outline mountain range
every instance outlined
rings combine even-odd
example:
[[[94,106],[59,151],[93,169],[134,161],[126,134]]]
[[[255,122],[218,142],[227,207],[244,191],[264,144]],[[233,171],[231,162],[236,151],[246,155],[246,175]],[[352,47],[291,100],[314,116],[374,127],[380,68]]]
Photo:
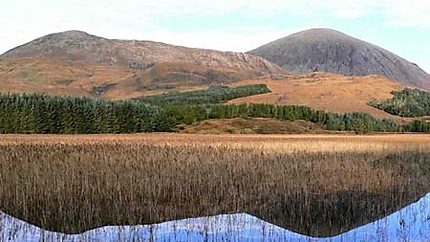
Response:
[[[279,103],[298,104],[340,112],[362,110],[369,111],[367,107],[363,109],[367,101],[389,98],[391,91],[409,87],[413,87],[430,90],[430,75],[414,64],[382,48],[331,29],[310,29],[274,41],[246,53],[228,52],[184,47],[149,41],[106,39],[80,31],[68,31],[46,35],[10,50],[0,56],[0,92],[42,92],[58,95],[91,96],[113,99],[125,99],[171,91],[181,91],[201,89],[213,85],[235,85],[246,82],[268,83],[275,98],[263,98],[264,102]],[[339,98],[350,98],[352,103],[360,103],[361,106],[349,106],[342,109],[335,108],[339,103]],[[343,95],[335,90],[341,81]],[[322,97],[329,105],[321,106]]]

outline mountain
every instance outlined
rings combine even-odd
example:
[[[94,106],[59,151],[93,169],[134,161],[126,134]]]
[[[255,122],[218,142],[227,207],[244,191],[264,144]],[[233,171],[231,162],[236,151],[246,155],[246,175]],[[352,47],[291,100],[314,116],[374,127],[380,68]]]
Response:
[[[408,85],[430,90],[430,75],[415,64],[408,61],[382,48],[334,30],[328,29],[310,29],[279,39],[248,52],[248,53],[263,57],[277,64],[287,70],[295,74],[305,74],[317,71],[330,72],[350,76],[364,76],[374,74],[382,75],[399,82]]]
[[[92,96],[114,99],[124,99],[162,92],[189,90],[206,87],[215,84],[230,83],[242,80],[274,76],[282,76],[286,74],[282,68],[261,57],[249,54],[190,48],[149,41],[125,40],[108,39],[96,36],[80,31],[69,31],[47,35],[8,51],[0,56],[0,92],[44,92],[57,95]]]
[[[367,105],[371,101],[392,98],[391,90],[401,90],[412,83],[403,84],[378,75],[348,77],[343,75],[320,72],[300,75],[291,75],[277,65],[259,56],[248,54],[189,48],[148,41],[122,40],[110,40],[78,31],[69,31],[45,36],[13,49],[0,56],[0,93],[16,92],[21,93],[42,92],[53,95],[89,96],[110,99],[127,99],[173,91],[187,91],[205,89],[214,84],[223,83],[232,86],[259,83],[267,84],[272,93],[234,100],[230,103],[256,102],[271,103],[281,105],[288,104],[305,105],[317,109],[341,113],[357,111],[368,112],[378,117],[395,119],[400,121],[404,120]],[[331,38],[352,38],[337,32]],[[339,50],[334,49],[335,54],[344,47],[339,47],[342,41],[337,41]],[[367,43],[371,48],[380,49]],[[353,43],[361,41],[353,39]],[[326,32],[331,30],[320,30]]]
[[[89,62],[93,62],[105,65],[127,67],[133,69],[145,69],[152,66],[155,63],[184,63],[229,71],[234,71],[249,72],[248,75],[255,76],[280,72],[281,68],[274,64],[260,57],[249,54],[230,52],[225,52],[203,49],[190,48],[149,41],[125,40],[120,40],[108,39],[96,36],[80,31],[67,31],[63,32],[47,35],[15,48],[4,53],[0,58],[37,57],[59,59],[71,61]]]

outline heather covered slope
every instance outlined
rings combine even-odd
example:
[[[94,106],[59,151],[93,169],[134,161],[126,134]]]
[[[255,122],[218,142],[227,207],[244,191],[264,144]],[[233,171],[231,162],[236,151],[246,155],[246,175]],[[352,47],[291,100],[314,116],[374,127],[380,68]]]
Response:
[[[275,63],[289,71],[296,74],[306,74],[315,71],[320,71],[340,74],[350,76],[364,76],[372,74],[382,75],[404,84],[426,89],[430,89],[430,75],[424,71],[418,66],[380,47],[331,29],[310,29],[277,40],[262,46],[247,53],[261,56]]]

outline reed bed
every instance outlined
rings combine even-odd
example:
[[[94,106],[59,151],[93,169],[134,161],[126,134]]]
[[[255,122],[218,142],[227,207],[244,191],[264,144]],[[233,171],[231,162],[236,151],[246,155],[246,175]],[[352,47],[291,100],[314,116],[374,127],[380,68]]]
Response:
[[[88,135],[76,136],[54,135],[0,135],[0,209],[12,215],[47,229],[67,233],[77,233],[93,228],[106,225],[129,225],[154,223],[184,218],[244,212],[291,230],[313,236],[330,236],[350,229],[386,215],[418,199],[430,190],[430,136],[422,135],[340,136],[237,136],[231,135],[223,136],[158,134],[145,135]]]

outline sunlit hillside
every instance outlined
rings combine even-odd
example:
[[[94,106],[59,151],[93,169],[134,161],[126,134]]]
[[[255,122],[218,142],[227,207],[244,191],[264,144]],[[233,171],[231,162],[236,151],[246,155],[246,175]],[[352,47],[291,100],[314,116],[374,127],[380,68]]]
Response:
[[[340,75],[319,72],[306,75],[296,76],[282,80],[262,80],[244,81],[233,84],[236,85],[242,85],[250,83],[265,83],[273,93],[259,95],[236,99],[228,102],[234,104],[250,102],[259,103],[271,103],[281,105],[289,104],[298,105],[303,105],[318,109],[340,113],[357,111],[370,113],[376,117],[383,118],[392,118],[397,120],[401,120],[399,117],[391,115],[366,104],[373,100],[383,100],[392,97],[391,91],[403,89],[405,86],[381,76],[374,75],[363,77],[348,77]]]

